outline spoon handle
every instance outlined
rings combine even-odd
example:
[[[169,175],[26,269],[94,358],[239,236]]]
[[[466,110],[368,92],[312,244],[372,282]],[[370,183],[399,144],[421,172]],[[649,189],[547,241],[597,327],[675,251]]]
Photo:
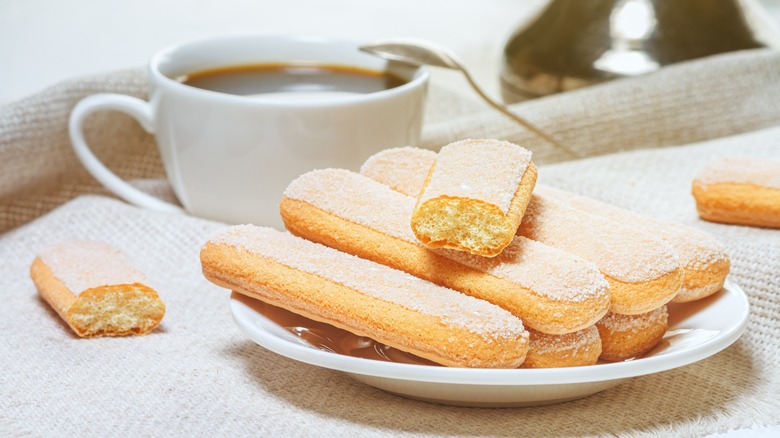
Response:
[[[505,106],[497,102],[487,95],[475,81],[465,68],[462,68],[461,71],[474,90],[492,107],[529,130],[539,137],[558,149],[566,153],[573,158],[579,158],[579,155],[569,149],[535,126],[534,125],[513,113]]]

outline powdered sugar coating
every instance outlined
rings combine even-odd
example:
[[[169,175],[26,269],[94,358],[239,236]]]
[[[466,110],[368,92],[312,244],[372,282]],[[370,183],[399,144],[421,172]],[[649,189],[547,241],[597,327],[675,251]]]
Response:
[[[705,186],[712,184],[727,183],[749,184],[776,189],[780,189],[780,161],[769,161],[765,159],[739,157],[741,158],[727,158],[715,161],[704,167],[699,173],[696,178],[699,183]]]
[[[397,304],[417,312],[439,318],[444,324],[460,328],[479,335],[488,341],[503,338],[528,337],[521,320],[499,307],[423,280],[403,272],[314,243],[274,229],[247,225],[238,225],[221,230],[210,239],[210,243],[228,245],[243,249],[259,256],[272,259],[284,265],[348,287],[368,296]]]
[[[290,184],[284,194],[287,198],[301,201],[334,215],[420,247],[425,248],[415,237],[410,226],[410,221],[416,202],[414,198],[395,191],[389,187],[362,175],[339,169],[315,170],[303,175]],[[544,296],[563,301],[582,301],[608,293],[608,284],[595,265],[568,253],[517,235],[507,248],[499,255],[493,258],[486,258],[456,250],[438,249],[433,251],[456,262],[517,284]]]
[[[608,294],[609,284],[595,265],[571,254],[517,235],[510,244],[498,256],[491,258],[482,257],[461,251],[442,249],[433,250],[435,252],[464,265],[519,285],[540,295],[562,301],[579,302]]]
[[[711,264],[729,259],[723,246],[709,234],[694,228],[680,224],[656,220],[601,201],[541,185],[536,185],[535,193],[554,199],[560,200],[573,207],[621,223],[628,223],[635,227],[656,235],[663,241],[669,245],[678,253],[680,264],[687,269],[698,270],[704,270]]]
[[[432,165],[436,159],[437,153],[431,150],[407,146],[405,147],[386,149],[371,156],[360,168],[360,173],[376,181],[382,182],[393,181],[392,189],[417,198]]]
[[[517,145],[505,141],[493,140],[476,140],[470,139],[456,142],[443,147],[436,158],[431,177],[428,184],[420,195],[420,203],[443,196],[478,199],[498,207],[503,213],[507,213],[524,174],[531,161],[531,152]]]
[[[532,197],[519,230],[518,234],[577,255],[596,264],[604,274],[624,282],[647,282],[679,269],[679,260],[676,252],[670,247],[648,233],[644,233],[629,226],[573,208],[558,200],[543,193],[535,193]]]
[[[662,240],[670,245],[678,252],[681,264],[687,269],[698,270],[706,270],[712,264],[723,261],[729,258],[722,244],[705,232],[680,224],[656,221],[646,218],[642,223],[647,223],[649,231],[649,222],[655,222],[657,231]]]
[[[559,335],[553,335],[529,330],[529,350],[533,350],[539,354],[552,354],[566,352],[570,352],[570,355],[576,357],[581,349],[585,347],[590,346],[599,341],[599,334],[595,326],[591,326],[584,329],[571,333]]]
[[[143,273],[134,267],[128,257],[118,249],[104,242],[84,240],[77,240],[64,242],[47,248],[40,253],[39,257],[51,270],[54,276],[76,295],[88,289],[102,286],[141,283],[146,285],[147,279]]]
[[[719,281],[714,283],[699,287],[683,287],[678,295],[685,300],[678,302],[687,302],[692,298],[697,299],[708,296],[718,291],[723,287],[724,281]],[[679,301],[673,300],[674,303]]]
[[[611,221],[568,206],[568,198],[565,203],[552,196],[549,190],[537,184],[519,229],[518,234],[543,243],[595,263],[602,272],[616,279],[627,282],[640,282],[652,280],[679,268],[680,262],[675,250],[652,236],[624,225],[625,221]],[[392,187],[396,186],[398,181],[393,172],[394,166],[414,167],[408,163],[415,160],[423,160],[422,167],[428,165],[432,159],[431,154],[419,154],[413,151],[399,150],[392,155],[396,163],[381,161],[371,163],[371,167],[387,166],[384,170],[374,169],[372,173],[381,177],[379,181]],[[725,255],[716,244],[709,256],[716,258]],[[683,251],[691,251],[687,247]]]
[[[342,169],[323,169],[312,171],[302,175],[289,184],[284,193],[286,198],[305,202],[334,215],[379,231],[391,236],[416,245],[421,246],[411,228],[410,223],[416,200],[400,193],[367,177]]]
[[[360,173],[376,181],[408,196],[417,197],[423,186],[429,170],[436,160],[437,153],[429,150],[412,147],[403,147],[382,151],[372,156],[361,166]]]
[[[668,318],[667,306],[663,306],[646,313],[635,315],[624,315],[608,312],[597,324],[602,326],[608,329],[612,332],[630,333],[637,333],[646,329],[657,325],[664,320]]]

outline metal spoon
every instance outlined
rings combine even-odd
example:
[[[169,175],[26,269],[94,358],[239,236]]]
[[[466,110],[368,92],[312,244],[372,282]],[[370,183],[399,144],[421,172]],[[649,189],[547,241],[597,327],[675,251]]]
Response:
[[[554,146],[574,157],[579,156],[532,124],[513,113],[505,106],[489,97],[476,82],[456,55],[447,49],[432,42],[413,39],[391,39],[383,40],[360,46],[359,50],[379,56],[385,59],[416,65],[426,65],[446,68],[460,71],[478,95],[494,108]]]

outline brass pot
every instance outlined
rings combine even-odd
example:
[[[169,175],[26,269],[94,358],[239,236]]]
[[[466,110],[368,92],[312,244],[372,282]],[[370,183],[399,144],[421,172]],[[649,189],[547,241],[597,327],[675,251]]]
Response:
[[[780,47],[776,26],[762,13],[760,6],[748,0],[553,0],[537,17],[515,33],[505,45],[503,69],[501,75],[501,89],[503,101],[510,103],[578,88],[619,77],[632,76],[654,71],[669,64],[725,52],[764,47]]]

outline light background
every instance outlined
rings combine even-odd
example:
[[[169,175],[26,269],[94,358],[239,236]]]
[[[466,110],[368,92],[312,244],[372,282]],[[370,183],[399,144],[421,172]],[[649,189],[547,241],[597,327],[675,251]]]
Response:
[[[8,103],[39,91],[63,79],[142,66],[158,49],[174,43],[228,33],[263,32],[330,36],[366,41],[393,36],[424,38],[441,43],[459,55],[480,83],[496,98],[499,93],[498,75],[503,45],[516,29],[540,11],[549,0],[179,0],[0,0],[0,104]],[[462,88],[468,86],[460,75],[435,68],[433,80],[444,86]],[[772,18],[780,24],[780,0],[758,0]]]
[[[498,90],[496,72],[500,62],[501,47],[514,29],[543,7],[547,0],[283,0],[128,0],[116,1],[94,0],[0,0],[0,104],[16,100],[66,78],[144,65],[158,49],[173,43],[228,33],[264,32],[331,36],[366,41],[393,36],[424,38],[444,44],[456,52],[472,69],[481,82],[491,89]],[[457,86],[466,86],[458,78],[452,82]],[[441,75],[447,82],[454,75]]]

